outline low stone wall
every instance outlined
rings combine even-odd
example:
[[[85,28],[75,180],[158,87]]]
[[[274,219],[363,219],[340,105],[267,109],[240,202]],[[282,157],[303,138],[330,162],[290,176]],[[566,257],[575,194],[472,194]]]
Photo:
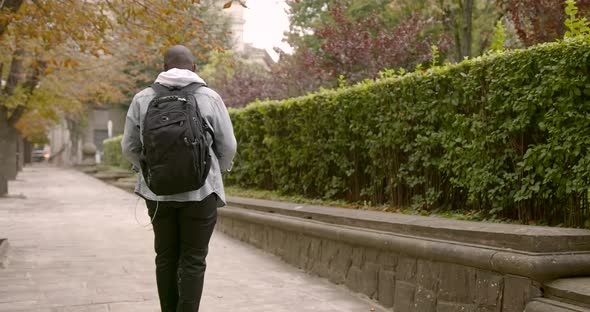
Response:
[[[338,284],[344,284],[350,289],[364,294],[397,312],[414,311],[523,311],[532,298],[543,297],[543,282],[562,277],[590,275],[590,231],[583,230],[480,223],[328,207],[309,206],[241,198],[228,198],[228,206],[219,210],[218,230],[280,256],[285,261]]]

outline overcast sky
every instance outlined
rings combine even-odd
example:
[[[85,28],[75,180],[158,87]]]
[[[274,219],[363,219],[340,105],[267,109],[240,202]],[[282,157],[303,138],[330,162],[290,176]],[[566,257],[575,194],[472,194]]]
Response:
[[[285,11],[288,7],[284,0],[248,0],[247,3],[248,8],[244,10],[244,15],[246,22],[244,26],[244,41],[253,43],[254,46],[261,48],[272,49],[275,45],[289,52],[291,51],[290,47],[285,43],[280,41],[283,39],[283,32],[288,30],[289,24],[287,13]]]

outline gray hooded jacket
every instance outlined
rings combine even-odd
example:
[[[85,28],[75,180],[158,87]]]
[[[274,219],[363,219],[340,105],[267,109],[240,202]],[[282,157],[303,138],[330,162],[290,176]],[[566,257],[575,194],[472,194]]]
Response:
[[[143,198],[155,201],[200,201],[212,193],[216,193],[218,198],[218,206],[225,206],[225,195],[221,173],[231,169],[237,145],[228,111],[220,96],[214,91],[206,87],[201,87],[194,93],[201,113],[213,130],[215,135],[214,150],[210,145],[211,163],[211,168],[204,185],[198,190],[166,196],[157,196],[149,188],[140,173],[134,192]],[[124,156],[133,164],[135,168],[140,168],[139,158],[142,148],[143,139],[141,135],[144,117],[149,105],[155,94],[152,88],[147,88],[134,96],[126,117],[126,121],[123,139],[121,144]],[[156,82],[169,86],[185,86],[194,82],[204,82],[197,74],[189,70],[174,68],[165,72],[160,73]]]

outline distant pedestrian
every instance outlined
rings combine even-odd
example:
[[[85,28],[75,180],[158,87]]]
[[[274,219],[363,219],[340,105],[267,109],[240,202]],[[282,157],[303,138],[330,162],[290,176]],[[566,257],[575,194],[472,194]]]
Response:
[[[135,95],[128,110],[122,146],[124,155],[140,173],[135,192],[145,200],[152,223],[155,239],[157,287],[162,311],[198,312],[202,291],[209,243],[217,218],[217,208],[225,205],[225,196],[221,173],[230,169],[236,150],[236,141],[228,112],[220,96],[206,85],[204,81],[195,72],[194,56],[189,49],[177,44],[166,51],[164,57],[164,72],[160,73],[154,84]]]

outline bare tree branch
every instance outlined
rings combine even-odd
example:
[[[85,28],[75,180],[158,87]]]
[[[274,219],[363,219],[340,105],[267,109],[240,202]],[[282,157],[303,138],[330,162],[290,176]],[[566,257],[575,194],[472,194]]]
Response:
[[[23,85],[23,87],[25,90],[27,94],[31,95],[39,83],[43,72],[47,67],[47,62],[37,59],[34,68],[32,75],[29,78]]]
[[[37,60],[37,65],[36,65],[32,74],[23,85],[23,87],[28,98],[32,95],[39,83],[41,78],[41,74],[45,69],[47,67],[47,63],[45,61]],[[15,125],[20,119],[24,113],[26,108],[23,104],[15,108],[11,113],[8,122],[9,126],[15,127]]]
[[[13,95],[19,82],[23,80],[24,76],[23,58],[25,54],[24,50],[18,47],[13,54],[7,83],[3,91],[3,98],[7,98]],[[41,79],[41,74],[47,66],[47,63],[43,61],[37,60],[37,66],[35,66],[34,70],[30,77],[24,82],[23,87],[27,96],[31,95]],[[8,118],[8,125],[13,127],[23,115],[25,108],[24,106],[17,106],[11,113],[3,103],[0,103],[0,118]]]
[[[21,106],[23,105],[17,107],[11,112],[10,116],[7,121],[9,126],[12,127],[16,126],[15,125],[20,119],[24,113],[25,111],[25,106]]]
[[[23,49],[17,48],[13,54],[6,85],[3,91],[3,95],[6,97],[12,96],[19,82],[23,77],[23,58],[25,53]]]

